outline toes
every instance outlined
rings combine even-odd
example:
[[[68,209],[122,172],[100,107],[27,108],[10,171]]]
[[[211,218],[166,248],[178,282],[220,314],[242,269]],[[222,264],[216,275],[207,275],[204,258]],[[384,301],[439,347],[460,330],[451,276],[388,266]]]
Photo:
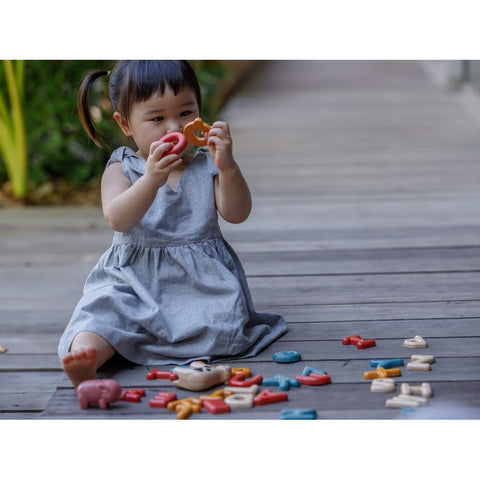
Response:
[[[78,349],[70,352],[65,355],[62,360],[64,364],[86,361],[89,363],[93,361],[95,363],[98,353],[96,348],[92,346],[86,346],[88,347]]]
[[[89,346],[85,348],[84,353],[84,358],[90,359],[92,360],[96,360],[97,354],[97,350],[96,348],[92,346]]]
[[[73,353],[69,352],[63,357],[62,362],[65,364],[70,363],[74,358],[74,357]]]
[[[85,353],[83,349],[78,349],[80,350],[71,351],[66,354],[63,358],[62,360],[64,364],[66,364],[79,359],[83,358],[85,355]]]
[[[85,349],[82,348],[77,354],[77,358],[80,360],[86,359],[87,358],[87,354]]]
[[[76,350],[73,352],[72,353],[72,359],[75,360],[80,360],[84,358],[85,358],[85,351],[82,347],[81,349]]]

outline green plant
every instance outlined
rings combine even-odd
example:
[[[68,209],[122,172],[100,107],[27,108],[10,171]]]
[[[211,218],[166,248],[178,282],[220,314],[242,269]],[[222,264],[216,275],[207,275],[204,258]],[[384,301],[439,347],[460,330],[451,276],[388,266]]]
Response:
[[[81,60],[40,60],[26,62],[26,83],[25,88],[27,119],[26,119],[29,166],[29,178],[34,185],[63,179],[75,187],[101,175],[110,154],[110,149],[98,149],[85,133],[78,117],[76,106],[77,93],[82,79],[89,69],[111,69],[113,62],[106,60],[85,61]],[[108,99],[108,82],[106,77],[95,83],[91,98],[91,106],[95,109],[98,122],[98,128],[108,144],[113,148],[120,144],[121,136],[112,118],[111,108]]]
[[[27,154],[25,129],[23,109],[24,93],[24,61],[20,60],[3,60],[0,72],[0,154],[3,159],[6,172],[11,182],[13,194],[18,198],[24,198],[27,192],[27,177],[28,173],[27,164]],[[8,93],[8,101],[3,92],[5,89]]]
[[[76,99],[80,84],[86,72],[91,69],[111,70],[114,64],[111,60],[33,60],[18,63],[12,62],[20,103],[23,107],[25,144],[22,156],[17,153],[8,157],[16,159],[2,162],[7,156],[0,149],[0,203],[2,195],[10,196],[11,189],[23,196],[28,188],[25,203],[49,203],[68,202],[73,199],[72,191],[81,192],[97,182],[101,176],[112,149],[123,144],[125,140],[113,119],[108,93],[108,81],[106,77],[95,82],[91,92],[90,100],[98,130],[110,148],[98,149],[85,133],[77,114]],[[229,69],[219,61],[209,60],[193,60],[192,64],[198,75],[201,87],[203,104],[202,117],[209,123],[215,120],[223,99],[222,81],[228,74]],[[0,92],[7,92],[7,81],[2,74],[4,67],[0,72]],[[2,110],[11,114],[12,108],[4,101],[5,106]],[[2,183],[10,180],[11,187],[2,189]],[[13,162],[13,172],[10,166]]]
[[[207,123],[211,123],[217,119],[216,117],[222,105],[224,100],[220,83],[226,77],[229,72],[228,68],[222,61],[208,60],[194,60],[190,62],[197,74],[201,90],[203,108],[202,109],[202,117]]]

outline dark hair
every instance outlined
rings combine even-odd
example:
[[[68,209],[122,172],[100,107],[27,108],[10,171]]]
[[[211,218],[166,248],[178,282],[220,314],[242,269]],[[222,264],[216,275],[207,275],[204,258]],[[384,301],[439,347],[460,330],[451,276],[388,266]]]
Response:
[[[122,60],[117,63],[112,71],[102,70],[95,70],[88,72],[81,84],[78,96],[78,112],[84,128],[89,136],[97,146],[101,147],[102,141],[96,129],[90,113],[89,102],[89,90],[96,79],[102,76],[109,76],[109,94],[112,107],[128,120],[133,103],[145,101],[153,95],[158,93],[163,95],[167,86],[171,88],[176,96],[185,87],[192,89],[196,97],[199,110],[201,112],[201,97],[199,84],[195,72],[187,61],[159,60]]]

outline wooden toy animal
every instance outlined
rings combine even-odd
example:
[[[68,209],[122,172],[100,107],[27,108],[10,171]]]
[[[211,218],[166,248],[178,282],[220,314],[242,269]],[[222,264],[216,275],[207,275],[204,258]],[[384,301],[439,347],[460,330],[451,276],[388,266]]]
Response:
[[[122,390],[118,382],[112,379],[94,379],[90,380],[87,380],[78,385],[77,390],[77,395],[81,409],[87,409],[92,404],[97,404],[102,409],[108,408],[110,403],[112,403],[120,399],[122,395]]]

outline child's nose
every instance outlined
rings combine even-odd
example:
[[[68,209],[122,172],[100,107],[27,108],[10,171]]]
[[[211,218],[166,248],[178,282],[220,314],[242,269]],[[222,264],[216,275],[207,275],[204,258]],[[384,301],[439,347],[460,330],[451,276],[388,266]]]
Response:
[[[167,129],[167,133],[176,132],[181,132],[183,131],[183,127],[179,122],[175,121],[172,121],[168,123]]]

